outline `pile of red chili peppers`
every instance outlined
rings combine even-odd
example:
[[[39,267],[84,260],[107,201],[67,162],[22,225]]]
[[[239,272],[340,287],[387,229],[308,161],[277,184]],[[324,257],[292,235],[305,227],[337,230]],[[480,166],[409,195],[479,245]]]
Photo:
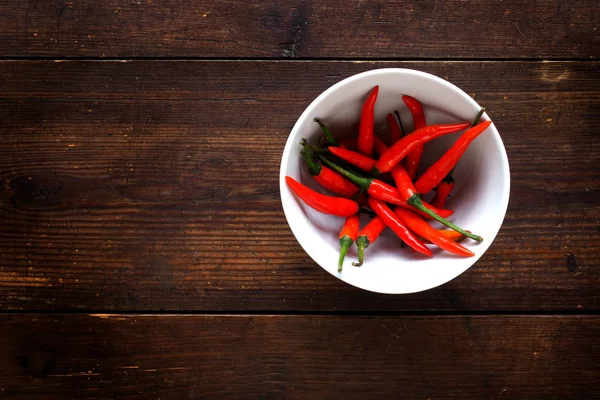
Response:
[[[423,108],[419,101],[409,96],[401,97],[413,117],[415,129],[412,133],[405,135],[399,112],[387,116],[390,140],[390,146],[375,135],[374,109],[379,90],[377,85],[368,95],[362,107],[358,138],[337,142],[323,121],[315,119],[323,131],[324,138],[317,147],[311,147],[305,139],[301,144],[303,157],[309,172],[319,184],[340,197],[321,194],[305,186],[287,175],[286,182],[293,193],[309,206],[322,213],[345,217],[345,222],[339,236],[341,248],[337,271],[342,271],[343,261],[349,248],[356,242],[358,253],[358,262],[352,265],[361,266],[364,260],[364,250],[375,242],[386,227],[391,229],[406,245],[424,256],[432,256],[432,251],[426,244],[431,244],[458,256],[469,257],[475,254],[458,242],[466,237],[481,243],[482,238],[455,225],[447,219],[454,211],[443,208],[454,184],[452,173],[457,163],[471,142],[490,126],[491,121],[479,122],[484,110],[479,112],[472,123],[427,125]],[[445,154],[417,178],[417,172],[424,144],[442,136],[461,131],[467,129]],[[370,222],[360,230],[360,212],[373,216]],[[427,221],[432,219],[440,222],[451,230],[439,230],[432,227]],[[432,190],[436,192],[430,205],[421,198]]]

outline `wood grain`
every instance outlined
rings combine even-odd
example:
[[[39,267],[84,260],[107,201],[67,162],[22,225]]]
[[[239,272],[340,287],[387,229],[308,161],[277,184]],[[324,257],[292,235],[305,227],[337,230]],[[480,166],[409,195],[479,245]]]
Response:
[[[0,4],[0,56],[9,57],[170,57],[349,58],[536,58],[597,58],[600,36],[596,29],[600,22],[596,0],[556,1],[548,0],[534,1],[507,0],[499,3],[492,0],[473,2],[462,0],[440,2],[411,0],[399,2],[391,0],[314,2],[303,0],[271,0],[255,3],[242,1],[196,0],[133,1],[111,0],[101,2],[52,0],[19,2],[2,0]]]
[[[0,386],[4,399],[85,399],[201,398],[206,399],[237,398],[241,399],[268,398],[312,399],[338,397],[346,399],[417,398],[531,398],[590,399],[600,396],[600,318],[596,316],[506,316],[484,317],[471,316],[393,317],[276,316],[132,315],[34,315],[1,315],[0,345],[4,350],[0,355]]]
[[[600,144],[598,140],[600,72],[596,62],[398,62],[176,61],[96,62],[6,61],[0,63],[0,183],[0,308],[16,310],[279,310],[323,311],[464,310],[596,310],[600,307],[600,258]],[[314,264],[296,242],[284,219],[279,200],[278,175],[280,157],[287,135],[300,113],[319,93],[342,78],[369,69],[393,66],[424,70],[449,79],[485,105],[503,137],[511,165],[512,181],[511,201],[503,229],[486,255],[464,275],[435,290],[401,297],[367,293],[341,283]]]

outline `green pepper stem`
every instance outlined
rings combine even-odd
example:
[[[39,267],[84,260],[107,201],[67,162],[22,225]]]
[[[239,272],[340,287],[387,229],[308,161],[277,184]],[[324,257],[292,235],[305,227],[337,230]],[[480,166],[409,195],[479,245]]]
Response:
[[[475,235],[469,232],[462,229],[424,206],[419,195],[415,194],[407,200],[408,204],[414,207],[427,214],[436,220],[448,227],[460,233],[465,236],[470,238],[478,242],[482,242],[483,240],[482,236]]]
[[[303,147],[303,155],[308,168],[309,172],[312,176],[318,176],[321,172],[322,168],[320,164],[317,163],[312,159],[311,152],[309,145],[304,137],[301,143],[300,143]]]
[[[330,131],[326,125],[319,119],[314,117],[313,121],[318,123],[320,127],[323,132],[326,139],[329,144],[335,146],[339,146],[339,142],[333,138],[333,137]]]
[[[363,265],[364,257],[364,249],[369,246],[369,242],[366,236],[359,236],[356,241],[356,243],[358,251],[358,262],[352,262],[352,266],[359,267]]]
[[[342,271],[344,259],[348,250],[354,241],[349,237],[348,236],[344,236],[339,240],[340,242],[340,246],[341,246],[339,259],[338,260],[338,272]]]
[[[334,170],[350,180],[364,190],[368,190],[371,184],[372,180],[371,178],[366,178],[360,177],[342,168],[334,163],[330,160],[325,157],[319,155],[321,160],[328,166]]]
[[[318,146],[320,145],[315,146],[309,145],[309,149],[313,152],[318,153],[324,153],[329,151],[325,148],[321,147]],[[304,137],[303,140],[305,140]]]
[[[470,126],[471,127],[473,127],[478,124],[479,121],[485,111],[485,108],[482,107],[478,113]]]

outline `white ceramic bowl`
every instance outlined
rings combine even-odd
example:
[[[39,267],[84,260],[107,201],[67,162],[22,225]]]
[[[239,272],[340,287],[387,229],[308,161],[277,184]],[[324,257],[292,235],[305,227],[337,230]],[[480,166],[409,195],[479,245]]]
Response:
[[[364,266],[358,268],[351,265],[357,255],[355,246],[348,252],[342,273],[336,272],[339,252],[338,236],[345,219],[322,214],[310,208],[294,196],[283,179],[288,175],[310,187],[326,193],[309,174],[301,157],[299,143],[304,136],[313,144],[321,137],[321,131],[312,118],[318,117],[328,125],[336,137],[341,132],[356,132],[363,100],[374,86],[379,85],[380,89],[375,108],[376,132],[387,131],[386,115],[398,109],[408,133],[413,130],[411,114],[401,100],[403,94],[413,96],[423,104],[428,124],[471,122],[481,107],[468,95],[456,86],[436,76],[415,70],[390,68],[369,71],[352,76],[327,89],[306,108],[291,131],[283,153],[280,171],[280,189],[282,205],[289,225],[297,240],[310,257],[324,269],[344,282],[369,291],[393,294],[410,293],[426,290],[445,283],[463,273],[481,257],[489,247],[497,234],[503,221],[509,200],[510,178],[508,159],[500,136],[493,124],[472,143],[458,164],[454,174],[456,185],[446,206],[456,211],[450,218],[454,223],[483,237],[484,241],[479,244],[469,239],[463,240],[463,244],[475,253],[474,257],[466,258],[455,256],[431,245],[434,256],[430,258],[423,257],[406,248],[401,248],[399,239],[387,228],[375,243],[366,249]],[[459,136],[461,132],[434,140],[425,146],[420,171],[433,163]],[[369,219],[362,216],[361,228]],[[481,120],[490,120],[485,113]]]

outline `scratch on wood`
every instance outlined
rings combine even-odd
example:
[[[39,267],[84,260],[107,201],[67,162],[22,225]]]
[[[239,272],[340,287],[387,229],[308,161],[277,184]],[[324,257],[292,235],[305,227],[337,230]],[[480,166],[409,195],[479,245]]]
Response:
[[[249,325],[253,322],[254,318],[252,315],[250,318],[249,316],[249,319],[242,332],[242,334],[246,331]]]
[[[90,317],[94,317],[102,319],[121,320],[126,320],[127,318],[120,316],[116,314],[89,314]]]
[[[554,84],[563,81],[567,80],[571,77],[571,73],[568,69],[561,71],[563,72],[557,71],[552,71],[551,64],[542,64],[541,68],[542,70],[540,74],[540,80],[546,83],[550,83]]]
[[[242,246],[257,258],[257,259],[261,260],[266,263],[269,264],[271,264],[271,260],[267,258],[263,258],[261,257],[255,252],[246,246],[246,245]]]
[[[29,17],[31,2],[31,0],[28,0],[26,8],[24,23],[24,33],[26,34],[27,32]],[[34,34],[34,36],[37,36],[37,34]]]
[[[60,28],[62,16],[66,8],[64,7],[62,8],[61,8],[58,14],[57,21],[56,38],[56,42],[59,43],[60,41]]]
[[[86,371],[88,372],[77,372],[66,374],[50,374],[47,376],[52,377],[67,377],[86,376],[93,376],[102,375],[99,373],[94,373],[90,371]]]
[[[293,22],[291,30],[291,39],[288,43],[284,44],[284,48],[281,54],[285,57],[295,58],[299,57],[300,46],[305,38],[306,34],[306,28],[307,24],[304,10],[296,9],[293,13]]]

